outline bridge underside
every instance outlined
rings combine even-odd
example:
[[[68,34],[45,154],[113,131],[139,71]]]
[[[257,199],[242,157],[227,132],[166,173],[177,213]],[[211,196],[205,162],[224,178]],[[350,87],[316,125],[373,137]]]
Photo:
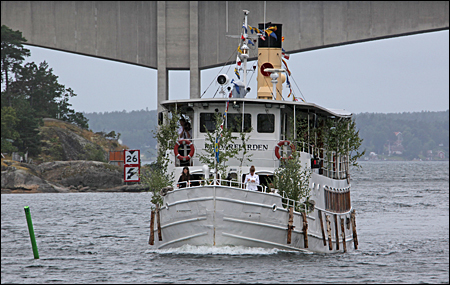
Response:
[[[168,70],[190,70],[190,98],[200,98],[200,70],[235,62],[238,40],[224,36],[240,34],[243,18],[242,10],[250,10],[249,23],[252,27],[264,22],[282,23],[285,40],[283,47],[288,54],[309,50],[372,40],[449,29],[449,1],[429,1],[425,2],[403,1],[266,1],[120,1],[113,2],[93,1],[1,1],[1,24],[9,27],[14,30],[20,30],[31,45],[123,62],[158,69],[158,102],[168,99]]]

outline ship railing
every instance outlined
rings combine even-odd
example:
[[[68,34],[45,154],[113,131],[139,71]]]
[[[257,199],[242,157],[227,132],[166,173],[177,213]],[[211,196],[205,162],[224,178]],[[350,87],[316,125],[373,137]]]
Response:
[[[212,185],[210,186],[218,185],[238,188],[241,189],[246,189],[247,184],[237,181],[222,179],[216,179],[210,178],[212,179],[207,179],[191,180],[187,182],[185,181],[177,183],[177,188],[179,189],[188,187],[207,186]],[[283,191],[282,193],[278,193],[278,190],[272,189],[264,185],[257,185],[258,191],[263,193],[267,193],[278,194],[282,197],[282,204],[285,209],[287,209],[292,206],[296,212],[302,211],[304,209],[305,213],[307,211],[307,207],[306,203],[288,198],[286,193]],[[253,190],[246,190],[249,191],[255,191]]]
[[[346,179],[347,177],[349,164],[347,155],[338,154],[336,151],[330,151],[325,148],[319,148],[313,144],[309,144],[303,141],[294,141],[297,150],[311,154],[312,158],[319,159],[319,174],[334,179]]]
[[[223,179],[200,179],[198,180],[191,180],[187,182],[185,181],[177,183],[177,187],[178,189],[194,187],[203,186],[215,186],[213,185],[231,187],[241,189],[248,191],[255,191],[253,190],[246,190],[246,183],[241,183],[241,182]],[[265,193],[279,194],[282,199],[282,204],[285,209],[289,209],[291,207],[297,212],[308,212],[308,208],[307,204],[303,201],[296,200],[289,198],[285,192],[278,193],[278,190],[273,190],[268,187],[264,185],[257,185],[258,189],[257,191]],[[338,210],[332,212],[337,214],[342,211]],[[326,211],[331,210],[327,208]],[[347,208],[344,210],[348,210]]]
[[[299,212],[302,210],[304,210],[306,214],[307,210],[307,206],[306,203],[302,202],[301,201],[288,198],[285,192],[284,191],[281,193],[282,199],[282,204],[285,209],[289,209],[291,207],[295,210],[293,211]]]
[[[238,188],[241,189],[246,189],[247,184],[238,181],[223,179],[216,179],[210,178],[212,179],[204,179],[194,180],[179,182],[177,184],[177,188],[179,189],[189,187],[203,186],[214,185],[218,185]],[[273,193],[270,189],[270,188],[264,185],[257,185],[257,191],[265,193]],[[250,190],[248,191],[252,191],[254,190]]]

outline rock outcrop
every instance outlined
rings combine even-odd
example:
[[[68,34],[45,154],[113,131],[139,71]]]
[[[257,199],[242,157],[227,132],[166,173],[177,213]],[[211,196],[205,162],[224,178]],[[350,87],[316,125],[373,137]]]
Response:
[[[21,192],[38,193],[52,193],[59,192],[47,181],[31,174],[21,169],[17,169],[15,170],[2,172],[1,177],[1,183],[2,193],[4,193],[4,189],[10,190],[9,192],[13,191],[18,192],[17,189]]]
[[[123,185],[123,171],[120,167],[97,161],[90,161],[78,160],[76,161],[56,161],[43,163],[39,165],[39,170],[42,178],[59,184],[66,187],[75,186],[89,187],[91,188],[98,189],[111,188]]]
[[[13,161],[3,160],[1,170],[1,189],[2,193],[45,193],[68,192],[139,192],[148,190],[148,187],[141,185],[123,185],[123,168],[98,161],[86,161],[82,160],[74,161],[56,161],[43,163],[39,165],[26,164]]]
[[[123,168],[106,163],[109,150],[122,150],[128,147],[120,145],[116,139],[107,137],[79,127],[73,124],[55,119],[44,118],[44,125],[40,127],[40,133],[42,145],[42,152],[32,160],[38,164],[22,163],[15,161],[2,159],[1,168],[1,193],[42,193],[65,192],[84,192],[103,191],[126,192],[146,191],[145,187],[141,185],[124,185],[123,178]]]
[[[73,124],[55,119],[43,118],[44,125],[40,127],[40,132],[42,144],[42,152],[40,156],[40,161],[59,161],[57,160],[67,161],[76,160],[107,161],[108,155],[107,150],[113,148],[121,148],[115,140],[109,140],[99,135],[87,130],[84,130]]]

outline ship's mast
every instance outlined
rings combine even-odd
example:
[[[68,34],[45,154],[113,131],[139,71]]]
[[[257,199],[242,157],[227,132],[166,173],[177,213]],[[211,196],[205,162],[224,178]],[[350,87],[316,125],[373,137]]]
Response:
[[[246,43],[248,39],[248,32],[247,34],[248,28],[248,23],[247,19],[249,12],[248,10],[243,10],[244,14],[244,20],[243,33],[241,37],[242,43],[241,49],[242,51],[240,58],[242,59],[243,67],[243,80],[244,88],[246,91],[247,85],[247,60],[249,57],[249,49]]]

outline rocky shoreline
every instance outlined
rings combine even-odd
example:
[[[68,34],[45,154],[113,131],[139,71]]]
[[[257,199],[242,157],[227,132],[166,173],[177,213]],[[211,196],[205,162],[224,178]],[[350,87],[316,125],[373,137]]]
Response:
[[[123,170],[121,167],[101,162],[95,161],[76,160],[72,161],[57,161],[42,163],[38,165],[17,162],[10,160],[2,160],[1,169],[1,194],[30,193],[67,193],[90,192],[141,192],[148,191],[148,187],[141,184],[125,185],[123,181]]]

